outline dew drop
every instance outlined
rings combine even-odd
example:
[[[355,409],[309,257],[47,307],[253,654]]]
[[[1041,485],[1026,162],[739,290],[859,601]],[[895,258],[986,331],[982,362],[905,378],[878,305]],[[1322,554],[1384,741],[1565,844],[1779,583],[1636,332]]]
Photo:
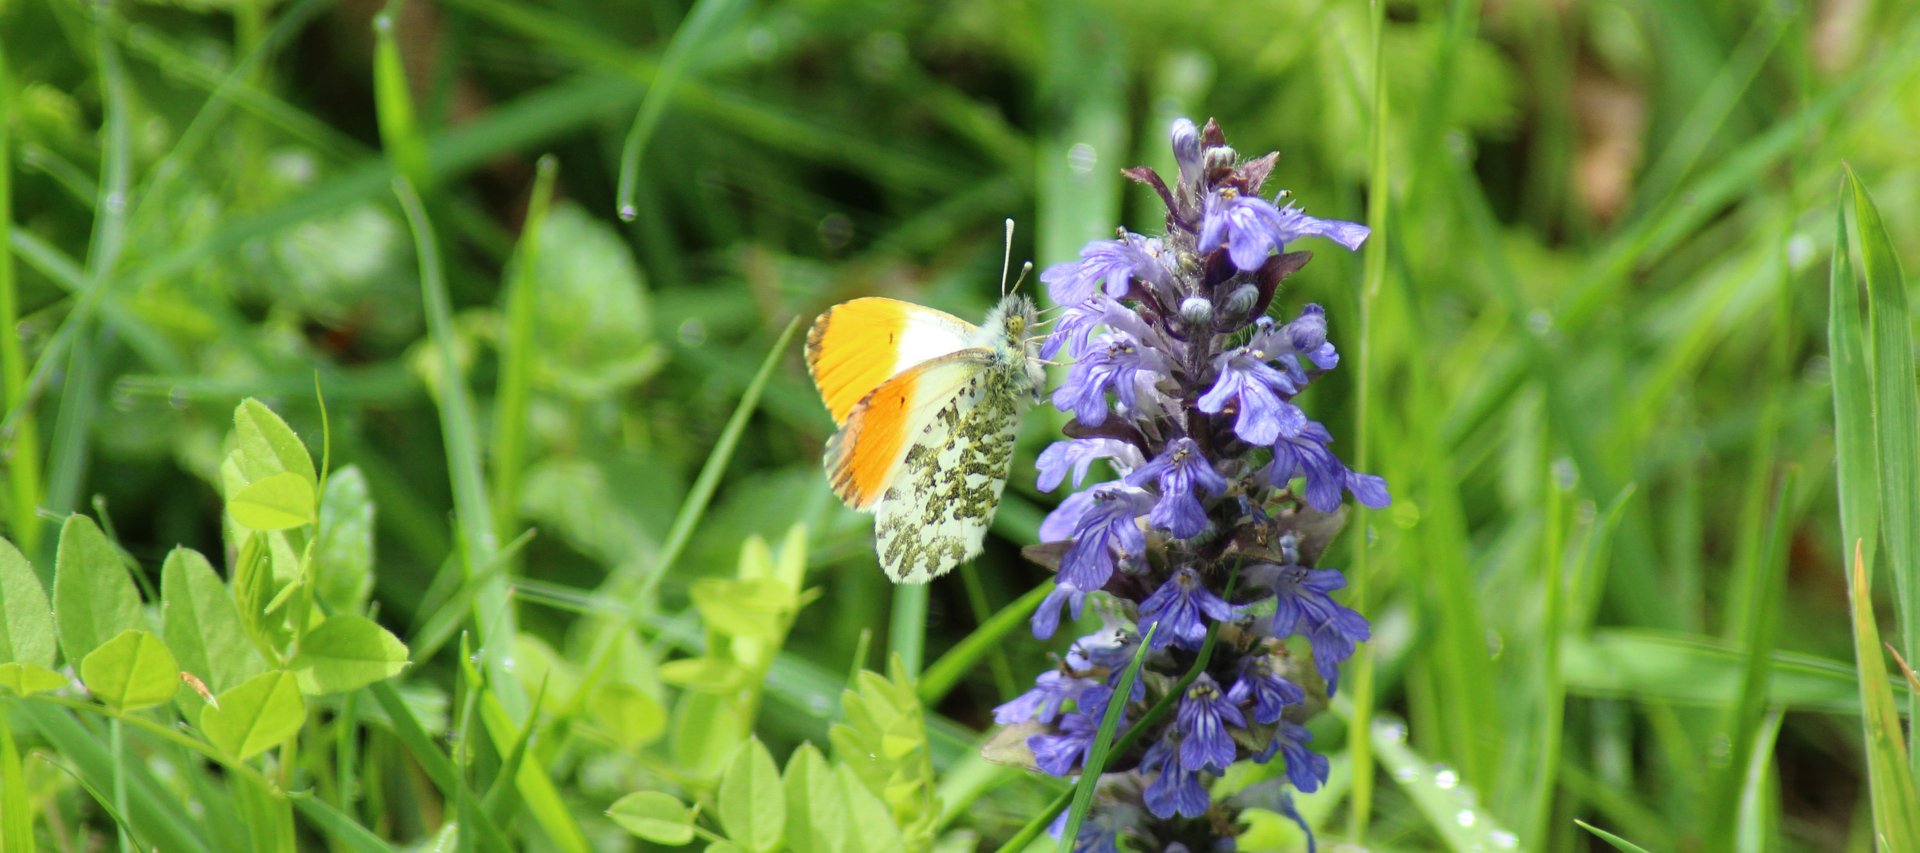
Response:
[[[1415,781],[1418,777],[1418,772],[1415,768],[1408,766],[1404,766],[1397,769],[1394,773],[1394,777],[1396,781],[1402,784],[1407,784]]]
[[[827,716],[831,711],[831,704],[827,698],[823,696],[813,696],[808,701],[809,709],[814,712],[817,716]]]
[[[1794,267],[1801,267],[1811,258],[1814,252],[1813,240],[1804,234],[1796,234],[1789,239],[1787,246],[1787,255],[1790,265]]]
[[[126,199],[124,193],[118,192],[109,192],[104,199],[104,203],[106,207],[110,212],[117,213],[122,212],[126,205]]]
[[[1458,785],[1459,777],[1457,772],[1442,765],[1436,765],[1435,769],[1434,782],[1436,786],[1442,789],[1451,789]]]
[[[1544,309],[1536,309],[1528,314],[1526,323],[1529,330],[1537,336],[1544,336],[1553,328],[1553,316]]]
[[[636,207],[631,204],[619,206],[618,215],[621,220],[625,222],[634,222],[637,218],[638,212]]]
[[[1489,839],[1495,848],[1503,850],[1518,849],[1518,837],[1512,832],[1502,829],[1496,829],[1489,832]]]
[[[1382,721],[1377,728],[1378,732],[1381,737],[1391,742],[1398,743],[1406,740],[1407,732],[1406,726],[1398,721]]]
[[[1470,810],[1462,810],[1456,817],[1456,821],[1458,825],[1464,828],[1469,828],[1475,825],[1477,818],[1476,813]]]
[[[190,403],[187,393],[183,388],[176,386],[169,389],[168,400],[171,407],[177,410],[184,410],[188,408]]]
[[[681,344],[689,348],[697,348],[706,342],[708,337],[708,330],[706,324],[699,319],[691,318],[682,322],[677,331],[677,335]]]
[[[1097,153],[1095,148],[1089,144],[1082,142],[1072,146],[1067,155],[1069,168],[1076,173],[1085,174],[1091,172],[1097,163]]]

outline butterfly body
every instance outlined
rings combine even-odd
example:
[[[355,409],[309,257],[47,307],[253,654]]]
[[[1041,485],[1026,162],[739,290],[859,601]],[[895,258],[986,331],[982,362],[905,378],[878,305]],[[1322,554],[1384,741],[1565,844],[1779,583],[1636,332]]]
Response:
[[[924,583],[978,554],[1001,495],[1011,463],[1018,415],[1037,401],[1043,378],[1031,333],[1035,307],[1026,297],[1006,296],[978,327],[945,313],[895,300],[868,297],[840,304],[821,316],[810,330],[806,354],[810,371],[840,429],[828,442],[823,462],[835,492],[850,507],[876,513],[877,550],[883,570],[897,583]]]

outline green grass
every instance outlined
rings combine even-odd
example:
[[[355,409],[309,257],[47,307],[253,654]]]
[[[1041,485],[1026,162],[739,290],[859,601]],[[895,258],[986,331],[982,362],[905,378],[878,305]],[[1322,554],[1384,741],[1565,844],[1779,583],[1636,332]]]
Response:
[[[306,698],[298,735],[241,760],[202,735],[199,698],[115,711],[77,686],[24,698],[0,691],[0,841],[58,849],[618,848],[641,843],[605,812],[634,790],[672,795],[653,831],[711,839],[761,836],[735,794],[768,781],[729,757],[751,736],[824,799],[908,840],[1024,849],[1086,790],[981,760],[993,712],[1064,648],[1029,636],[1047,572],[1019,556],[1058,497],[1034,490],[1031,463],[1065,419],[1046,405],[1027,415],[1001,516],[972,574],[902,596],[876,570],[869,517],[839,507],[817,468],[830,429],[798,354],[798,327],[837,300],[887,294],[975,317],[994,301],[1004,219],[1017,220],[1013,253],[1044,270],[1115,227],[1159,229],[1152,193],[1117,174],[1136,163],[1170,168],[1164,130],[1173,116],[1217,117],[1241,153],[1282,152],[1273,181],[1314,215],[1368,222],[1375,234],[1354,256],[1322,243],[1275,305],[1323,304],[1346,361],[1303,400],[1347,460],[1392,484],[1393,506],[1355,513],[1327,557],[1375,628],[1313,732],[1338,782],[1298,803],[1321,841],[1391,849],[1907,849],[1918,835],[1911,688],[1885,651],[1920,662],[1920,431],[1909,270],[1920,256],[1919,16],[1904,3],[1317,3],[767,4],[567,0],[227,3],[0,1],[0,527],[50,589],[61,525],[75,511],[99,518],[161,623],[160,566],[176,544],[209,554],[267,662],[291,667],[300,639],[324,616],[368,615],[408,645],[411,663],[396,677]],[[263,546],[227,517],[232,412],[257,396],[370,505],[364,558],[318,521]],[[835,752],[914,703],[938,807],[892,795]],[[1246,847],[1286,849],[1301,837],[1259,823]],[[371,593],[355,597],[337,567],[365,563]],[[354,496],[316,482],[325,517]]]

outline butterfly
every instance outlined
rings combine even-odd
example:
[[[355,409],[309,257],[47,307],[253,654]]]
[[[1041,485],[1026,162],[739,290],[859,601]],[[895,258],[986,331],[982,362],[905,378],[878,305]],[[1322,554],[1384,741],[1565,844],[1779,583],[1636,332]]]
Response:
[[[1018,415],[1038,401],[1044,378],[1034,335],[1036,308],[1029,298],[1018,294],[1004,296],[978,327],[945,312],[889,298],[860,298],[834,306],[813,322],[806,343],[806,360],[812,377],[839,430],[827,443],[822,461],[835,494],[849,507],[876,513],[877,553],[887,576],[896,583],[923,584],[979,554],[1009,474]]]

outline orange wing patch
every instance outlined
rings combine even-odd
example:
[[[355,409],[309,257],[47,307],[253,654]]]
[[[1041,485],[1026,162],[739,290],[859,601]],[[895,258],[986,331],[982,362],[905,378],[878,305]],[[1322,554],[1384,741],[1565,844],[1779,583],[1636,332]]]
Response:
[[[908,324],[907,304],[873,297],[841,303],[820,316],[809,330],[806,353],[809,370],[836,424],[845,424],[852,410],[867,395],[882,386],[894,372],[900,348],[900,342]]]
[[[854,406],[841,431],[830,440],[826,454],[826,465],[833,490],[848,506],[863,510],[870,508],[883,496],[902,455],[908,435],[910,414],[913,409],[921,371],[909,370],[884,382]],[[822,383],[823,397],[827,386]],[[836,408],[836,421],[841,418]]]

